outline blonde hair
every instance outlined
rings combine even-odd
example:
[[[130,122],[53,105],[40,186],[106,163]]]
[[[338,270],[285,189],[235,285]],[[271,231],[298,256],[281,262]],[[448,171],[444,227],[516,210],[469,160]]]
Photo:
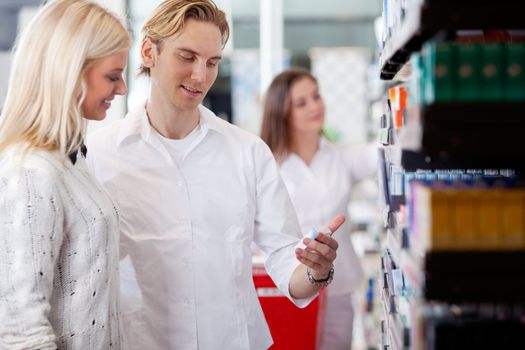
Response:
[[[0,120],[0,152],[13,145],[19,145],[26,150],[57,150],[65,155],[77,149],[82,144],[87,122],[81,115],[81,107],[87,91],[84,76],[87,69],[96,61],[130,47],[131,38],[125,27],[117,17],[98,5],[89,1],[79,0],[53,0],[42,7],[15,44],[13,61],[5,103]]]
[[[142,42],[147,39],[156,44],[159,51],[162,49],[162,40],[172,36],[181,31],[184,27],[185,20],[190,19],[194,19],[198,21],[209,22],[217,26],[221,33],[222,41],[222,45],[225,45],[229,37],[229,27],[226,18],[225,13],[219,9],[213,1],[209,0],[196,1],[194,0],[166,0],[159,5],[153,12],[147,20],[142,29],[143,38]],[[150,76],[150,68],[142,65],[139,69],[139,75],[143,75]]]

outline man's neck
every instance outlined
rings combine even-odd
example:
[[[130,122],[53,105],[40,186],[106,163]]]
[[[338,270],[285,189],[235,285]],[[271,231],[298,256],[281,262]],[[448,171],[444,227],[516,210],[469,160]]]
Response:
[[[151,94],[146,104],[146,112],[151,126],[159,133],[163,136],[170,139],[181,139],[185,137],[199,124],[200,116],[198,109],[190,110],[182,110],[177,108],[172,104],[162,100],[162,98],[158,98]]]

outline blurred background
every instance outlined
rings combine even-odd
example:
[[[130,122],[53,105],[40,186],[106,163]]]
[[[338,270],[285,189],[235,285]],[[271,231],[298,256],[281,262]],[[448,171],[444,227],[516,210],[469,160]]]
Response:
[[[373,89],[380,85],[377,61],[379,47],[373,24],[380,21],[382,6],[381,0],[326,0],[321,3],[314,0],[216,0],[217,5],[227,13],[232,30],[232,34],[224,52],[218,78],[204,102],[219,116],[257,134],[260,122],[260,104],[265,89],[271,79],[284,68],[291,66],[299,66],[311,69],[320,81],[321,90],[327,106],[327,128],[334,139],[352,143],[366,140],[371,132],[369,120],[373,114]],[[138,47],[141,36],[140,29],[147,16],[160,0],[99,0],[99,2],[126,20],[134,38],[134,46],[130,53],[127,77],[129,88],[129,95],[121,98],[110,111],[110,115],[104,123],[123,117],[129,108],[143,101],[147,95],[147,80],[143,78],[137,79],[136,74],[139,63]],[[17,36],[43,1],[39,0],[0,0],[0,107],[4,101],[9,72],[10,52]],[[97,128],[103,123],[95,123],[89,129]]]

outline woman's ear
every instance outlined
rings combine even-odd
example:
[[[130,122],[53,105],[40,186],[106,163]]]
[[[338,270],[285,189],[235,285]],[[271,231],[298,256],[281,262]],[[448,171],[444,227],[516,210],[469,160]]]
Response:
[[[142,41],[141,46],[141,58],[143,66],[152,69],[155,65],[157,54],[157,45],[152,42],[150,38],[146,38]]]

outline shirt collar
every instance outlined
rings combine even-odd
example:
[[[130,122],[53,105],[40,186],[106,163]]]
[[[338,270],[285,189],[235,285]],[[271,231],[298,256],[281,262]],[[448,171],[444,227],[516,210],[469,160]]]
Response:
[[[117,145],[121,145],[127,138],[141,134],[143,120],[147,122],[147,117],[145,111],[145,103],[143,103],[131,110],[128,114],[122,121],[122,126],[118,129],[117,140]]]
[[[122,125],[119,129],[117,137],[117,143],[119,146],[129,137],[140,135],[143,140],[150,140],[153,136],[153,130],[148,120],[145,108],[145,103],[141,103],[139,107],[135,108],[129,112],[126,118],[122,121]],[[207,108],[199,104],[198,108],[200,115],[200,124],[203,132],[205,133],[209,130],[213,130],[222,134],[226,134],[226,128],[224,122],[211,111]]]
[[[225,122],[220,118],[215,115],[212,111],[205,107],[201,105],[198,106],[200,115],[200,119],[201,127],[205,127],[208,130],[212,130],[222,134],[227,134],[227,122]]]
[[[280,166],[283,167],[287,164],[291,162],[293,162],[291,164],[298,162],[302,165],[304,165],[306,169],[308,169],[312,166],[306,166],[305,162],[296,154],[291,152],[280,162]],[[319,148],[311,162],[312,165],[315,160],[317,158],[327,150],[331,143],[330,142],[324,135],[320,136],[319,144]],[[297,165],[293,165],[294,167]]]

